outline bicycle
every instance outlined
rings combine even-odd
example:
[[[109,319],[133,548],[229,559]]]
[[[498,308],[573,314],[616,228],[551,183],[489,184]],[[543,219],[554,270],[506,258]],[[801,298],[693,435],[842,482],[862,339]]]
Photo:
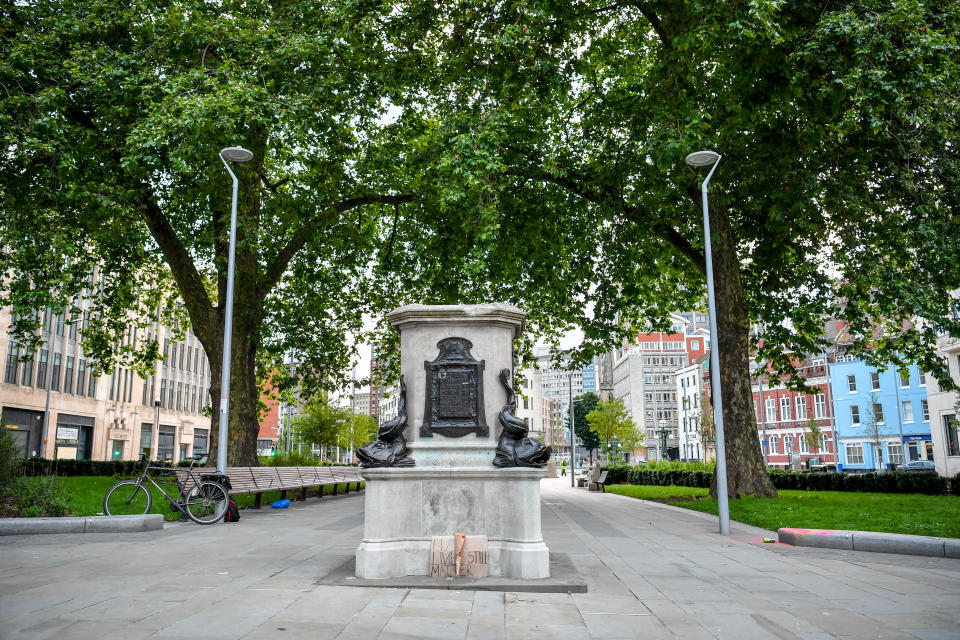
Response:
[[[120,481],[113,485],[106,494],[103,502],[104,514],[109,515],[138,515],[148,513],[152,506],[152,494],[146,485],[146,481],[153,485],[167,500],[174,511],[179,511],[198,524],[213,524],[225,516],[229,502],[229,495],[222,483],[196,477],[192,471],[194,464],[206,460],[206,456],[194,457],[189,467],[178,475],[172,468],[150,466],[145,455],[141,455],[139,462],[147,462],[139,478]],[[151,471],[161,472],[174,475],[179,492],[179,497],[175,498],[168,494],[149,473]]]

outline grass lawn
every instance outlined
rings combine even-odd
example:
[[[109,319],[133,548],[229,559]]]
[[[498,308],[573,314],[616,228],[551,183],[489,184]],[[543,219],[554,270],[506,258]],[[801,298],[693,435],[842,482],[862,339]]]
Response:
[[[730,516],[733,520],[775,531],[781,527],[858,530],[960,538],[960,496],[936,496],[917,494],[895,494],[819,491],[780,490],[778,498],[743,498],[730,501]],[[614,485],[606,488],[609,492],[636,498],[657,500],[672,505],[714,514],[718,512],[716,500],[709,498],[707,489],[672,486]]]
[[[73,477],[58,477],[57,481],[65,487],[70,498],[69,505],[70,515],[78,516],[103,515],[103,500],[107,490],[119,479],[111,476],[75,476]],[[151,513],[162,513],[167,521],[179,520],[180,513],[171,511],[169,503],[154,487],[148,485],[153,497]],[[252,506],[254,501],[254,495],[241,495],[234,498],[241,509]],[[263,493],[262,506],[268,507],[271,502],[280,498],[280,491]],[[168,494],[174,495],[177,490],[175,485],[160,483]],[[288,491],[287,498],[299,501],[300,490]],[[324,495],[333,494],[333,486],[323,486]],[[308,498],[317,496],[317,487],[307,491]],[[339,493],[344,493],[345,486],[341,484],[338,488]]]

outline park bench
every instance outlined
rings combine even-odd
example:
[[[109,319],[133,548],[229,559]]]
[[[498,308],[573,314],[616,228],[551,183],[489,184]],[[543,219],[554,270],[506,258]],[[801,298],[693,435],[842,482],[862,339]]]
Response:
[[[356,490],[360,490],[360,484],[363,480],[357,467],[303,466],[299,467],[227,467],[226,472],[230,482],[229,495],[255,494],[253,508],[260,509],[262,493],[281,491],[281,499],[286,498],[287,491],[300,490],[302,499],[306,499],[306,490],[311,487],[319,487],[319,498],[323,495],[322,486],[332,486],[334,496],[338,491],[339,485],[345,485],[345,493],[349,493],[351,483],[356,483]],[[176,469],[175,473],[182,484],[186,477],[186,469]]]
[[[603,470],[596,481],[596,483],[600,488],[602,493],[605,493],[605,489],[606,479],[609,471]]]

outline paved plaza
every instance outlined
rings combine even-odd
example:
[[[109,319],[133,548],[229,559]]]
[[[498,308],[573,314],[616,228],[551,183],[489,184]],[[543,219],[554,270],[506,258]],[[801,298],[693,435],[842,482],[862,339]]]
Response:
[[[296,503],[288,510],[243,511],[240,523],[214,525],[168,524],[163,532],[0,537],[0,635],[3,639],[144,638],[342,639],[657,638],[783,638],[960,638],[960,560],[804,548],[762,543],[763,530],[733,523],[730,538],[719,537],[715,517],[614,495],[573,490],[563,479],[543,480],[543,532],[551,552],[567,554],[589,585],[586,594],[431,590],[322,586],[315,583],[348,562],[362,536],[363,494]]]

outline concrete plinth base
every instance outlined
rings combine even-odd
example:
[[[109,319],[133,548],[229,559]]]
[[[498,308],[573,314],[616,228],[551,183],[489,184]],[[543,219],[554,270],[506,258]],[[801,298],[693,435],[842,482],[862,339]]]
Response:
[[[490,576],[539,580],[550,576],[549,552],[542,539],[540,511],[540,480],[543,476],[543,469],[514,468],[500,469],[487,467],[446,469],[445,468],[368,468],[361,472],[366,482],[364,537],[356,552],[356,574],[358,578],[371,579],[429,575],[430,546],[433,536],[451,535],[458,530],[468,535],[487,535]]]

